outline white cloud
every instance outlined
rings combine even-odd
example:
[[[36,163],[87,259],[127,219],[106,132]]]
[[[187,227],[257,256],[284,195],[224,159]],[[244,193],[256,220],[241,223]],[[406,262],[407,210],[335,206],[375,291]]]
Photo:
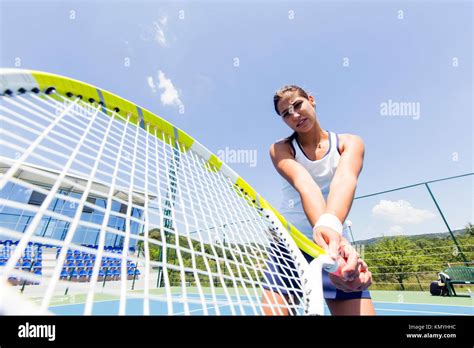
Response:
[[[162,16],[159,20],[159,21],[162,26],[166,26],[167,24],[167,18],[166,16]]]
[[[372,214],[376,216],[397,224],[418,224],[426,220],[434,218],[435,214],[428,210],[418,209],[412,206],[408,201],[402,200],[397,201],[381,200],[377,205],[372,208]]]
[[[160,97],[161,102],[165,105],[175,105],[179,107],[183,106],[183,104],[179,97],[179,93],[171,81],[171,79],[166,78],[165,74],[159,69],[158,75],[159,83],[158,88],[163,91]]]
[[[165,32],[165,27],[167,26],[168,18],[167,16],[163,15],[158,20],[153,22],[151,26],[148,25],[143,27],[142,32],[140,35],[140,38],[145,41],[150,41],[152,40],[157,42],[160,46],[165,47],[168,45],[168,41],[167,36]]]
[[[180,110],[184,108],[184,105],[180,99],[178,90],[175,87],[170,79],[166,77],[163,71],[159,70],[158,73],[158,79],[157,84],[152,76],[147,76],[147,83],[153,93],[157,93],[158,89],[161,91],[160,100],[163,105],[170,106],[177,106]]]
[[[155,84],[152,76],[148,76],[147,79],[148,86],[150,87],[153,93],[156,93],[156,86]]]
[[[164,31],[164,27],[166,26],[167,19],[168,18],[164,17],[159,20],[159,24],[158,22],[153,22],[154,28],[154,40],[158,42],[161,46],[166,46],[167,44],[167,39]]]

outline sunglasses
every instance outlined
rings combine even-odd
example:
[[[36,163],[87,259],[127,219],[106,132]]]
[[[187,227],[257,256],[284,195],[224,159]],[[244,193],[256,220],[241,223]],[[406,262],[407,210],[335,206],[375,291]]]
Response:
[[[280,116],[285,119],[291,114],[294,114],[294,112],[298,112],[301,108],[301,107],[304,102],[304,100],[297,100],[297,101],[293,103],[290,107],[283,112]]]

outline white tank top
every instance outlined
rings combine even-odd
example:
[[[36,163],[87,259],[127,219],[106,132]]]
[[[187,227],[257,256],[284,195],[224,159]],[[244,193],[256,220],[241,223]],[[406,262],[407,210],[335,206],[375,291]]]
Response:
[[[303,166],[310,174],[313,179],[320,188],[326,201],[329,194],[329,188],[339,162],[340,156],[338,149],[339,142],[337,134],[328,131],[329,135],[329,147],[327,153],[319,160],[310,160],[304,153],[297,139],[293,137],[292,144],[295,154],[295,160]],[[299,193],[294,189],[292,185],[282,178],[283,182],[282,193],[282,201],[280,207],[280,211],[283,216],[299,230],[312,240],[312,226],[308,220],[304,212]],[[347,227],[344,223],[343,234],[349,241]]]

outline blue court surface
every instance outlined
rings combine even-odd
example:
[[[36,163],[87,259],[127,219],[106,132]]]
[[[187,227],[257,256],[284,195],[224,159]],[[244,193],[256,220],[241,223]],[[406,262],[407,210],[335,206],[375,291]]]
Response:
[[[458,304],[426,303],[405,303],[385,301],[378,301],[374,297],[374,304],[377,315],[388,316],[406,315],[429,316],[474,315],[474,299],[465,298],[460,300]],[[243,305],[239,308],[235,308],[233,314],[230,306],[223,304],[216,308],[208,305],[208,315],[214,315],[218,314],[223,315],[251,315],[255,313],[253,308],[249,305]],[[94,301],[93,312],[94,315],[116,315],[119,311],[119,300]],[[84,303],[51,306],[50,311],[59,315],[82,315],[84,310]],[[127,299],[126,304],[126,315],[143,315],[143,299]],[[150,314],[155,315],[165,315],[169,312],[166,302],[150,300]],[[189,303],[189,312],[193,315],[205,315],[200,303]],[[176,301],[173,305],[173,315],[185,315],[184,305]],[[331,314],[326,306],[325,311],[327,315]],[[223,297],[218,299],[225,303],[226,298]],[[447,299],[447,302],[452,302],[456,299]],[[438,298],[435,300],[442,300],[442,298]]]

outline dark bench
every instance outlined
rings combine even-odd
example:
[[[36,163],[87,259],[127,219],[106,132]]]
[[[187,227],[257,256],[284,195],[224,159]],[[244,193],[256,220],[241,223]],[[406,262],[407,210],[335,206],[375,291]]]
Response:
[[[474,284],[474,267],[462,266],[453,266],[455,267],[450,267],[439,273],[439,285],[445,287],[447,291],[447,296],[457,296],[453,285],[458,284]]]

